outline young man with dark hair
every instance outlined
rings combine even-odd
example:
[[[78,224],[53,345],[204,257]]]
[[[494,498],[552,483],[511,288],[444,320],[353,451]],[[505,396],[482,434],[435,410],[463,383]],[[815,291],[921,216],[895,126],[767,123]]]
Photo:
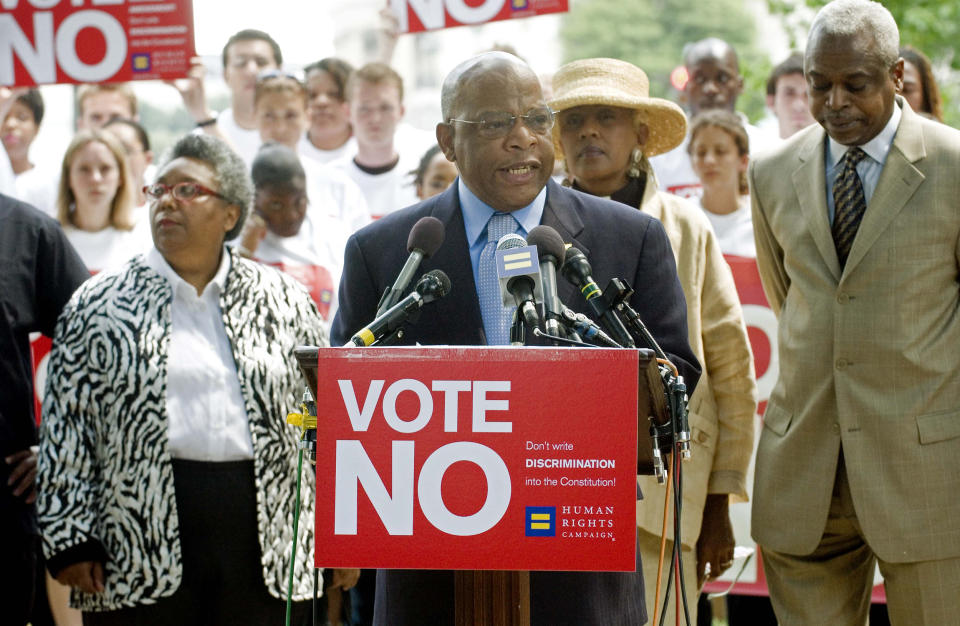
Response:
[[[231,107],[217,114],[208,107],[203,86],[204,68],[199,58],[194,58],[189,77],[172,83],[179,90],[188,111],[195,121],[199,132],[215,135],[228,141],[247,164],[251,163],[261,142],[256,120],[254,104],[254,91],[258,74],[282,67],[282,54],[276,41],[265,32],[253,29],[244,29],[229,38],[222,51],[223,71],[224,80],[231,92]]]
[[[803,54],[795,52],[773,69],[766,85],[766,105],[777,117],[780,139],[786,139],[814,122],[809,110],[806,86],[803,71]]]

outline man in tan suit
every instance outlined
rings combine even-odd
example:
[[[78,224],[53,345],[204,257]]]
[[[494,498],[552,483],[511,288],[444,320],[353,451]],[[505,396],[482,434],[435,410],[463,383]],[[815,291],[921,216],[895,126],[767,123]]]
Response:
[[[886,8],[867,0],[838,0],[824,7],[814,20],[806,48],[805,69],[812,115],[820,123],[796,134],[780,148],[751,164],[750,175],[759,267],[768,300],[779,317],[779,379],[769,401],[757,456],[752,531],[763,551],[772,600],[781,624],[864,624],[876,563],[883,575],[893,624],[958,624],[960,619],[960,256],[960,132],[917,116],[896,92],[903,85],[897,26]]]

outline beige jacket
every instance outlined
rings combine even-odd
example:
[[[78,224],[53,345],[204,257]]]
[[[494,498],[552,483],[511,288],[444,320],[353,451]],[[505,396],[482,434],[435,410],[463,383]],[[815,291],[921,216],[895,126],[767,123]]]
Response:
[[[794,136],[779,149],[751,163],[750,174],[759,270],[770,306],[779,318],[779,377],[766,408],[757,457],[752,515],[752,535],[762,546],[792,554],[810,554],[819,543],[826,523],[841,445],[857,518],[867,543],[881,560],[899,562],[952,558],[960,555],[960,267],[960,131],[922,118],[897,96],[903,116],[843,271],[839,266],[828,220],[824,160],[825,132],[816,124]]]
[[[739,501],[747,500],[746,475],[752,451],[757,394],[752,354],[734,281],[708,219],[699,209],[677,196],[657,191],[655,178],[649,172],[640,210],[659,219],[664,225],[674,250],[679,278],[686,298],[689,342],[704,370],[689,403],[692,459],[683,463],[683,502],[681,540],[685,546],[695,546],[699,533],[707,494],[729,494]],[[637,506],[637,526],[658,537],[662,531],[664,488],[653,476],[639,476],[639,482],[644,498]],[[668,525],[668,538],[673,539],[672,520]]]

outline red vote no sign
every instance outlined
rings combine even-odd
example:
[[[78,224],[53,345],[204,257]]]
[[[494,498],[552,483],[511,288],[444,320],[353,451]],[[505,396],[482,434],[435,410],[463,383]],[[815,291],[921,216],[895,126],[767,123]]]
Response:
[[[636,350],[480,347],[410,348],[329,348],[318,351],[318,385],[316,551],[317,566],[453,569],[633,571],[635,563],[638,356]]]

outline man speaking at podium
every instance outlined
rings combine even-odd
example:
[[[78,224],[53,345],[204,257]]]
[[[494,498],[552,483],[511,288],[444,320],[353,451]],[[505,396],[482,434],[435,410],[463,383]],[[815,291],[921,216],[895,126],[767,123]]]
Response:
[[[406,237],[417,220],[430,215],[440,220],[445,228],[444,244],[418,268],[423,272],[438,268],[447,273],[453,286],[449,295],[424,308],[417,323],[406,329],[403,344],[446,345],[507,345],[513,308],[503,307],[492,254],[499,238],[508,233],[524,235],[539,224],[549,225],[590,259],[594,277],[601,286],[614,277],[625,279],[635,290],[630,302],[685,379],[690,394],[699,375],[699,366],[688,344],[684,301],[670,245],[662,225],[653,218],[620,204],[560,187],[550,179],[554,158],[551,134],[553,115],[545,103],[537,77],[521,59],[505,53],[491,52],[469,59],[450,72],[442,86],[442,122],[437,125],[437,139],[446,157],[457,165],[461,176],[445,193],[388,216],[354,234],[347,243],[338,311],[331,330],[334,345],[341,344],[375,317],[381,294],[391,285],[407,257]],[[532,572],[530,578],[531,623],[641,624],[647,621],[639,557],[634,573]],[[452,624],[454,619],[454,577],[451,571],[384,570],[377,577],[375,624]],[[573,286],[563,281],[557,288],[560,300],[574,311],[587,313],[587,306]]]

